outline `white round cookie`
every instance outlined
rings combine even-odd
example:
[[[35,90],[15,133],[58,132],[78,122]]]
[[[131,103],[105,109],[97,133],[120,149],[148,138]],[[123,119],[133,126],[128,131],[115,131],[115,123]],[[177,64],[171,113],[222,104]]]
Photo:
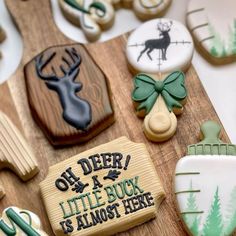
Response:
[[[129,38],[127,44],[126,53],[129,65],[130,65],[133,72],[142,72],[154,74],[159,73],[169,73],[178,70],[186,71],[190,66],[194,50],[194,46],[192,38],[186,27],[181,23],[177,21],[169,19],[164,18],[160,18],[149,21],[143,24],[132,33]]]
[[[236,16],[235,12],[236,8],[236,1],[234,0],[220,1],[222,0],[190,0],[187,11],[187,23],[190,30],[199,47],[203,50],[203,54],[212,62],[226,63],[231,61],[236,60]]]

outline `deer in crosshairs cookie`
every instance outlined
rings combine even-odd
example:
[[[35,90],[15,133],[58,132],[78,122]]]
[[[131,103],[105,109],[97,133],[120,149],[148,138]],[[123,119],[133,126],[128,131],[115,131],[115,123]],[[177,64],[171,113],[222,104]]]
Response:
[[[167,60],[166,53],[167,55],[167,50],[171,43],[171,38],[169,34],[171,27],[173,23],[171,20],[169,23],[165,23],[159,22],[157,26],[158,31],[160,32],[159,36],[161,37],[157,39],[150,39],[144,42],[145,47],[141,52],[137,60],[138,61],[140,60],[144,53],[146,53],[150,60],[152,60],[151,53],[152,51],[156,49],[161,51],[161,57],[163,61],[165,61]]]

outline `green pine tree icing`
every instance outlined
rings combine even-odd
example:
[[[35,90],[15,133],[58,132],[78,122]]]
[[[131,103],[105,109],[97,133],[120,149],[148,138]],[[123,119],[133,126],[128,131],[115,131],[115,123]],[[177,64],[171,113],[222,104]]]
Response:
[[[223,226],[222,222],[221,207],[220,200],[218,192],[218,186],[217,189],[215,193],[213,202],[205,223],[203,227],[203,230],[202,235],[205,236],[221,236],[222,234]]]
[[[236,187],[233,188],[235,189],[233,189],[230,197],[230,201],[227,208],[227,212],[225,226],[225,231],[224,235],[231,235],[236,227]]]
[[[220,36],[216,31],[212,25],[209,26],[209,30],[212,36],[213,35],[214,35],[214,39],[212,40],[212,44],[210,52],[212,56],[217,57],[225,57],[229,55],[233,55],[236,54],[236,18],[233,23],[233,27],[230,27],[229,30],[229,39],[228,43],[224,42]]]
[[[199,231],[200,217],[199,218],[197,214],[188,214],[184,215],[184,220],[189,229],[193,235],[198,235]],[[185,210],[187,212],[197,212],[198,210],[198,208],[196,202],[196,193],[192,192],[191,191],[187,200],[187,206]],[[189,189],[193,191],[192,182],[191,180]]]
[[[221,211],[221,206],[218,186],[213,197],[211,205],[206,219],[202,227],[201,224],[202,217],[197,214],[184,214],[183,219],[185,223],[190,231],[194,236],[229,236],[233,233],[236,228],[236,187],[234,187],[230,196],[230,199],[225,216],[225,221]],[[187,199],[187,203],[186,207],[185,212],[198,212],[199,210],[196,199],[196,193],[190,192]],[[190,183],[190,190],[193,190],[192,181]]]

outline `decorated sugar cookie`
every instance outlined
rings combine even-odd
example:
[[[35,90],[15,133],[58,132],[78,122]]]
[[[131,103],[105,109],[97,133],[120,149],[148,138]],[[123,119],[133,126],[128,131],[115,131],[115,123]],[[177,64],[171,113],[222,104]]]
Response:
[[[203,55],[211,62],[219,64],[220,63],[227,63],[236,60],[236,21],[235,14],[236,2],[233,0],[222,1],[218,0],[191,0],[189,3],[187,13],[187,23],[190,30],[195,40]]]
[[[90,235],[98,236],[105,235],[112,235],[134,227],[156,217],[158,212],[158,208],[164,197],[164,192],[148,152],[144,144],[137,144],[129,141],[126,137],[122,137],[109,143],[99,146],[68,159],[54,166],[50,167],[48,176],[40,185],[42,196],[53,231],[55,235],[87,236]]]
[[[15,173],[24,181],[28,180],[35,176],[39,172],[38,166],[33,153],[23,137],[19,131],[11,121],[4,113],[0,112],[0,156],[1,154],[0,163],[0,169],[5,168],[11,169]],[[5,195],[4,190],[0,185],[0,199]]]
[[[236,187],[235,183],[236,155],[236,146],[231,144],[224,144],[219,138],[220,129],[219,125],[212,121],[207,121],[200,127],[203,135],[203,141],[195,145],[190,145],[188,148],[188,156],[181,158],[177,164],[175,172],[175,191],[178,208],[180,215],[189,234],[195,236],[231,236],[236,228]]]
[[[178,70],[186,71],[190,66],[193,54],[194,47],[192,39],[190,34],[184,25],[179,22],[169,19],[161,18],[159,19],[152,20],[143,24],[132,33],[129,38],[127,44],[127,48],[126,53],[127,57],[131,70],[135,73],[139,72],[152,73],[150,74],[169,73]]]
[[[91,41],[96,41],[100,36],[103,30],[110,28],[113,24],[115,16],[114,8],[111,3],[107,0],[95,0],[97,1],[91,0],[58,0],[63,13],[68,20],[82,29],[86,37]]]
[[[107,78],[88,53],[86,49],[81,44],[74,45],[53,47],[46,50],[37,56],[25,66],[25,75],[28,98],[32,114],[34,118],[41,128],[53,146],[58,146],[79,143],[89,140],[98,134],[114,122],[114,113],[110,97]]]
[[[136,108],[138,116],[145,117],[144,122],[144,132],[148,139],[155,142],[159,142],[167,140],[173,136],[177,128],[177,122],[176,115],[182,113],[187,96],[187,91],[185,85],[185,76],[182,70],[186,71],[190,66],[194,48],[191,36],[185,27],[181,23],[168,19],[157,19],[145,23],[131,34],[128,40],[126,53],[129,66],[133,74],[135,74],[134,81],[135,88],[132,94],[132,99]]]
[[[29,211],[20,209],[16,207],[9,207],[3,211],[2,216],[0,219],[0,233],[1,235],[12,236],[16,235],[17,236],[22,236],[26,235],[31,236],[45,236],[49,235],[45,233],[41,228],[41,222],[38,216],[33,213]]]
[[[159,16],[163,15],[171,3],[171,0],[133,0],[133,7],[134,11],[138,18],[139,18],[142,20],[146,20],[159,17]]]

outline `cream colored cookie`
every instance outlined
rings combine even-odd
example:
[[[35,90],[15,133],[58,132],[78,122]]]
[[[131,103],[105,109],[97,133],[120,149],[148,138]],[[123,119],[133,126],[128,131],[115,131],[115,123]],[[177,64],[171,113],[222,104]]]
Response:
[[[4,210],[0,219],[0,235],[5,235],[7,236],[12,235],[23,236],[27,235],[32,236],[49,236],[42,230],[41,226],[41,222],[38,216],[33,213],[29,211],[20,209],[16,207],[9,207]]]
[[[183,106],[185,102],[187,96],[187,92],[184,83],[185,76],[181,71],[177,71],[170,74],[161,77],[153,75],[141,73],[135,76],[134,80],[135,88],[132,94],[132,98],[135,103],[136,108],[138,116],[145,117],[143,126],[144,132],[147,138],[151,141],[156,142],[160,142],[165,141],[169,139],[175,134],[177,127],[177,122],[176,115],[183,113]]]
[[[8,117],[0,111],[0,169],[5,168],[9,168],[19,176],[23,181],[27,181],[36,175],[39,171],[37,163],[33,154],[30,148],[21,134]],[[4,196],[4,192],[2,188],[0,191],[0,198]]]
[[[76,25],[81,28],[88,40],[93,41],[98,40],[101,35],[102,31],[108,29],[112,26],[114,22],[115,14],[114,9],[112,5],[109,1],[105,0],[95,0],[97,1],[89,0],[58,0],[63,13],[68,20],[72,23]]]
[[[236,2],[235,0],[229,0],[225,1],[217,0],[190,0],[187,11],[187,24],[196,42],[197,47],[199,48],[203,56],[205,56],[208,61],[217,64],[222,64],[231,62],[236,60],[236,20],[235,16]]]
[[[163,15],[166,11],[171,3],[171,0],[133,0],[133,9],[138,18],[139,18],[142,20],[147,20],[159,17]]]
[[[124,231],[153,219],[158,215],[158,209],[165,195],[160,181],[148,152],[144,144],[133,143],[124,136],[111,142],[107,143],[86,151],[64,161],[54,166],[50,167],[48,176],[40,185],[42,195],[47,212],[54,234],[58,236],[66,235],[75,236],[106,236],[115,234]]]

